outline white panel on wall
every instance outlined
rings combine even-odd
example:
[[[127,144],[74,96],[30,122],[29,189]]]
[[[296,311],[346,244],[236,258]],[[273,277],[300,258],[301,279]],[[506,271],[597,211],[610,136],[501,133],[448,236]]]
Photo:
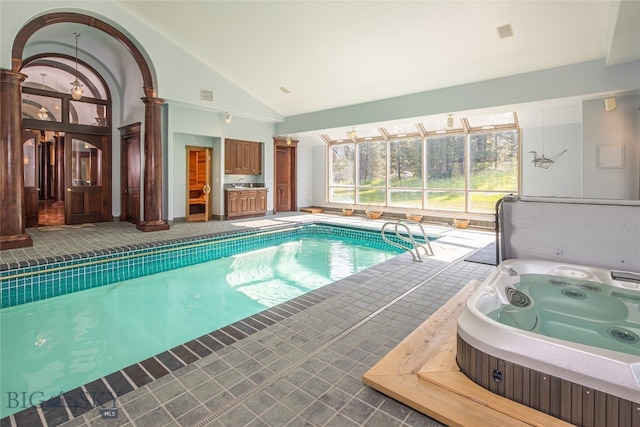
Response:
[[[640,184],[640,120],[638,108],[640,104],[640,94],[629,95],[616,97],[616,110],[606,112],[604,99],[596,99],[583,102],[583,118],[582,122],[583,134],[583,154],[582,158],[583,168],[583,197],[638,200]],[[624,160],[621,167],[602,167],[602,159],[597,156],[602,147],[618,147],[623,146]]]

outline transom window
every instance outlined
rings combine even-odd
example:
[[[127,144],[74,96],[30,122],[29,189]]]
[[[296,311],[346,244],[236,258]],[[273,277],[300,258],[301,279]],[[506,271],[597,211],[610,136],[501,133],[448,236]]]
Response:
[[[490,213],[494,211],[496,202],[506,194],[517,194],[519,185],[519,136],[516,113],[479,117],[448,118],[445,123],[429,122],[371,130],[351,128],[342,133],[321,136],[328,144],[328,202],[350,204],[378,204],[382,206],[402,208],[417,207],[423,209],[462,212]]]

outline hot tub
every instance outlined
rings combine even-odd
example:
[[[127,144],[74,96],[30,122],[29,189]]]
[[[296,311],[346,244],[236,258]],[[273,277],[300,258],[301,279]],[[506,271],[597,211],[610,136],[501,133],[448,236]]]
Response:
[[[456,358],[461,371],[476,383],[502,396],[578,425],[640,425],[640,274],[608,270],[546,261],[513,259],[501,263],[488,279],[472,294],[458,320],[458,349]]]

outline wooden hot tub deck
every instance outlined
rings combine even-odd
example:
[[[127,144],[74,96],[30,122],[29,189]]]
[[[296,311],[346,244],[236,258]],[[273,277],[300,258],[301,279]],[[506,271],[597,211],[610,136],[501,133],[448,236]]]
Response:
[[[365,384],[440,422],[449,426],[477,426],[482,425],[498,427],[535,426],[548,427],[572,425],[556,418],[494,394],[474,383],[460,371],[455,361],[456,351],[456,331],[457,319],[468,298],[481,283],[477,281],[471,281],[450,300],[362,376]]]

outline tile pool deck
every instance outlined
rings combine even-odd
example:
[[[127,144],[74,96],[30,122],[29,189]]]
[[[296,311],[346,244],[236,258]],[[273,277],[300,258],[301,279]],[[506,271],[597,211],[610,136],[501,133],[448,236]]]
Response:
[[[461,230],[423,224],[427,233],[441,235],[440,239],[432,243],[435,254],[421,263],[412,261],[408,253],[307,294],[319,301],[297,310],[250,333],[238,336],[228,345],[218,346],[209,354],[141,386],[129,378],[133,390],[116,399],[117,419],[103,419],[97,409],[74,417],[66,407],[61,417],[47,425],[80,426],[340,426],[437,426],[441,424],[362,384],[362,375],[470,280],[482,280],[493,270],[492,266],[462,261],[463,257],[495,240],[492,232]],[[57,229],[28,229],[35,247],[0,252],[0,264],[9,264],[73,253],[257,227],[267,227],[289,223],[321,221],[379,229],[386,219],[372,221],[362,217],[345,217],[328,214],[281,214],[255,219],[201,223],[176,223],[167,232],[141,233],[128,223],[99,223],[86,227],[61,227]],[[21,424],[5,417],[1,427]],[[47,418],[39,408],[37,417],[46,423]]]

